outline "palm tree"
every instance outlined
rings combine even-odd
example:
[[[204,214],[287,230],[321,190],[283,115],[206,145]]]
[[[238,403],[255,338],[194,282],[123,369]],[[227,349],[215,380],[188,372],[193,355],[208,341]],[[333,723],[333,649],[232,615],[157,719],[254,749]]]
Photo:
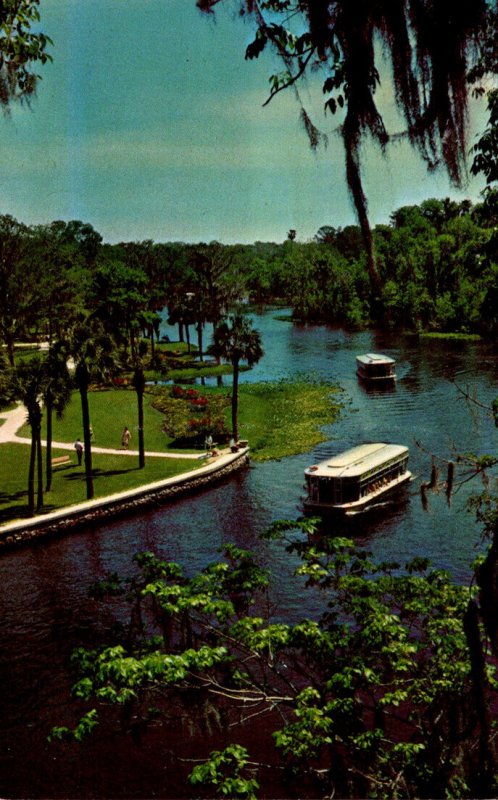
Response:
[[[213,343],[210,349],[211,354],[230,362],[233,368],[232,407],[232,436],[236,442],[238,439],[238,390],[240,361],[245,360],[250,368],[259,361],[264,354],[262,347],[260,333],[252,327],[252,322],[240,312],[236,312],[216,327],[213,337]]]
[[[84,445],[84,454],[87,495],[87,499],[92,499],[94,495],[91,444],[91,431],[88,394],[90,384],[92,380],[107,380],[115,365],[113,340],[104,330],[102,324],[94,318],[82,316],[73,326],[64,347],[65,355],[72,358],[74,362],[74,379],[80,394],[81,402]]]
[[[43,400],[46,411],[46,483],[45,492],[51,491],[52,482],[52,432],[53,410],[60,419],[71,397],[72,382],[63,345],[58,343],[51,346],[44,364],[46,375],[46,382],[43,394]]]
[[[129,358],[123,364],[126,369],[131,368],[133,373],[132,378],[132,384],[137,396],[138,432],[139,468],[144,468],[145,464],[144,416],[143,405],[143,399],[146,385],[145,370],[148,360],[146,357],[148,353],[148,346],[146,341],[141,340]]]
[[[46,373],[43,362],[38,356],[27,362],[22,363],[12,372],[13,388],[13,395],[22,401],[28,411],[28,420],[31,430],[31,445],[28,478],[28,514],[33,517],[35,513],[35,471],[37,465],[37,495],[36,510],[40,510],[43,505],[43,478],[41,440],[41,426],[42,418],[41,401],[46,385]]]

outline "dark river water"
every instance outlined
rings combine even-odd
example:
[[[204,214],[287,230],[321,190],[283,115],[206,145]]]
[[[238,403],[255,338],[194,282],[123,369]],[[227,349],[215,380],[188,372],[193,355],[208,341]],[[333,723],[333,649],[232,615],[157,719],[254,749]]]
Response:
[[[175,797],[188,794],[171,752],[187,757],[205,755],[209,732],[176,731],[174,736],[155,731],[140,745],[112,730],[103,731],[83,744],[49,745],[46,737],[52,725],[71,723],[69,655],[74,646],[97,640],[110,615],[87,596],[90,582],[110,571],[129,573],[132,554],[149,549],[194,571],[216,557],[219,546],[228,541],[254,550],[273,572],[272,593],[277,617],[292,619],[313,614],[319,608],[320,598],[302,592],[300,585],[290,578],[295,564],[279,545],[260,541],[258,537],[273,519],[299,517],[303,486],[303,469],[320,459],[364,441],[389,441],[410,446],[410,468],[415,477],[403,501],[388,507],[372,521],[354,521],[353,535],[377,556],[402,562],[414,556],[428,556],[436,566],[447,568],[462,583],[471,577],[471,562],[482,547],[476,523],[464,507],[470,494],[481,487],[475,480],[461,485],[448,505],[444,491],[430,495],[426,510],[420,500],[420,480],[429,480],[432,453],[445,460],[458,452],[496,453],[498,433],[489,414],[476,405],[471,410],[457,386],[488,406],[498,393],[498,353],[496,347],[480,343],[425,340],[396,334],[348,333],[341,330],[277,322],[270,313],[254,318],[262,337],[266,355],[256,367],[241,378],[247,381],[274,380],[298,374],[324,378],[342,386],[345,408],[340,420],[326,431],[328,439],[311,452],[275,462],[254,465],[219,486],[149,513],[0,555],[0,593],[2,612],[0,635],[1,728],[0,767],[0,797],[37,798]],[[367,391],[355,376],[355,355],[364,352],[382,352],[396,357],[398,381],[393,391]]]

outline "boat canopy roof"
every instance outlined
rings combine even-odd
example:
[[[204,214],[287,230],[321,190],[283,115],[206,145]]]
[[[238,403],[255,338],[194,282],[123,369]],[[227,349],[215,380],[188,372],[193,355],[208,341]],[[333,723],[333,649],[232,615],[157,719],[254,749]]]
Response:
[[[395,359],[389,356],[383,355],[381,354],[369,353],[357,356],[356,355],[356,360],[362,364],[369,365],[381,363],[388,364],[395,364]]]
[[[385,464],[385,463],[408,455],[408,447],[400,445],[383,443],[367,443],[355,447],[321,462],[313,468],[307,468],[306,473],[333,478],[353,478],[358,477]]]

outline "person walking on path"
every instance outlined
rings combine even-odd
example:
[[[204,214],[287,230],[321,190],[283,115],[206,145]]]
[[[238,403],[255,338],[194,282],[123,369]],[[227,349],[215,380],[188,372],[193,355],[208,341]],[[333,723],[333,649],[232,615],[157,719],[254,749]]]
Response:
[[[79,438],[75,441],[74,447],[76,451],[78,460],[78,465],[82,465],[83,445]]]
[[[130,442],[131,438],[131,433],[127,427],[125,425],[125,427],[122,434],[122,446],[124,449],[128,449],[129,447]]]

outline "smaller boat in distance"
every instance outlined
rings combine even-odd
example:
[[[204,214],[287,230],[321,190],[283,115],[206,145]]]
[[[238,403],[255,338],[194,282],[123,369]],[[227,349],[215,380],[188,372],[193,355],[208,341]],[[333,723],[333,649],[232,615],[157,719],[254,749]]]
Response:
[[[388,382],[393,382],[396,380],[395,365],[395,359],[386,355],[371,353],[356,356],[357,374],[364,381],[377,383]]]
[[[367,443],[355,447],[307,468],[304,472],[307,492],[304,506],[307,511],[322,513],[337,512],[349,516],[369,510],[391,493],[409,481],[413,475],[407,468],[409,453],[408,448],[402,445],[382,443]]]

